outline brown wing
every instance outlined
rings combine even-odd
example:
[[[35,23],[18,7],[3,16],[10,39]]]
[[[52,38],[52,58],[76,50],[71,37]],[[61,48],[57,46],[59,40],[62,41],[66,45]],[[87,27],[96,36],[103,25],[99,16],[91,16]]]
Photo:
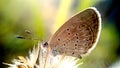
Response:
[[[52,54],[55,55],[61,54],[65,53],[66,55],[71,56],[78,57],[85,54],[95,47],[96,44],[99,36],[98,36],[100,33],[100,26],[101,28],[100,20],[100,16],[98,12],[95,8],[91,8],[87,9],[81,12],[74,16],[70,19],[58,29],[58,31],[52,36],[48,42],[48,44],[51,48]]]

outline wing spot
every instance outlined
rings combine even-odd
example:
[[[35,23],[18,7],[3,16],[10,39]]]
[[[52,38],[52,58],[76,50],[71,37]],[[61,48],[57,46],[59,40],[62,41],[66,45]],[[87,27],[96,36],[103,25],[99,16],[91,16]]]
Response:
[[[92,40],[92,37],[90,37],[89,40]]]
[[[85,27],[85,25],[82,25],[82,27]]]
[[[88,32],[89,35],[91,35],[91,32]]]
[[[77,37],[76,37],[77,39],[79,38]]]
[[[77,46],[77,44],[74,45]]]
[[[73,51],[72,56],[74,53]]]
[[[89,28],[87,28],[85,29],[89,31]]]
[[[69,29],[66,30],[69,31]]]
[[[74,48],[77,49],[77,47]]]
[[[67,34],[70,35],[70,33]]]
[[[57,40],[60,41],[60,39]]]

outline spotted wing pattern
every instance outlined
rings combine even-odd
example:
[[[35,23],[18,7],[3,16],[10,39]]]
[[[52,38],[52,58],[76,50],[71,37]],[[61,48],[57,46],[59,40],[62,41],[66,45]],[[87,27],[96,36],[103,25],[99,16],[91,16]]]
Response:
[[[51,48],[51,51],[54,56],[65,53],[65,55],[69,56],[80,57],[80,56],[85,54],[92,50],[95,46],[99,37],[101,26],[101,22],[99,21],[101,21],[99,13],[95,8],[90,8],[88,9],[87,9],[77,14],[70,19],[58,29],[58,31],[52,36],[48,42],[48,44]]]

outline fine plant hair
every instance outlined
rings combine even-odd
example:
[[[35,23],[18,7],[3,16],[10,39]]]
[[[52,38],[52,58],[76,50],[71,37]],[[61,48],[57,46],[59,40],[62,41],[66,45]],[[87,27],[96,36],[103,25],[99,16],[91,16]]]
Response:
[[[4,63],[2,64],[8,65],[8,68],[66,68],[66,66],[69,66],[73,68],[77,68],[79,66],[76,64],[78,60],[74,60],[76,59],[74,57],[66,56],[64,54],[60,56],[61,55],[59,55],[55,57],[51,56],[49,51],[47,52],[42,52],[44,51],[40,48],[40,44],[39,44],[35,46],[34,46],[32,50],[29,51],[29,55],[27,57],[19,56],[18,55],[18,59],[13,59],[11,64],[9,63],[2,62]]]

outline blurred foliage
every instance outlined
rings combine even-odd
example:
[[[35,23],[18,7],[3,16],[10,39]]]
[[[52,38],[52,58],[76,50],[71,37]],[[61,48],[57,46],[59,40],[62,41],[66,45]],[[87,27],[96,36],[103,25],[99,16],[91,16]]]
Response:
[[[13,59],[14,56],[14,58],[18,55],[27,55],[29,49],[33,47],[34,43],[35,45],[37,41],[38,42],[38,40],[36,41],[37,40],[24,40],[16,38],[16,36],[21,35],[23,35],[25,32],[25,30],[30,30],[33,34],[34,35],[41,39],[45,36],[44,27],[44,25],[43,20],[41,16],[41,12],[39,7],[39,3],[35,2],[37,1],[28,0],[24,1],[25,0],[0,0],[0,64],[1,62],[0,67],[1,68],[2,64],[3,66],[2,62],[10,62],[9,60]]]
[[[78,12],[91,6],[96,6],[98,10],[99,9],[102,16],[103,21],[102,22],[102,30],[99,43],[98,44],[94,51],[88,56],[82,59],[83,63],[84,64],[80,65],[80,68],[105,68],[107,67],[116,61],[119,56],[117,50],[120,46],[120,39],[119,30],[117,29],[115,23],[117,22],[109,20],[107,15],[106,17],[105,14],[108,9],[111,9],[107,7],[109,6],[113,6],[109,4],[104,6],[103,4],[110,3],[111,3],[111,0],[109,1],[93,0],[94,1],[88,0],[51,0],[53,1],[47,0],[0,0],[0,64],[0,68],[2,68],[4,67],[2,63],[3,62],[10,62],[11,60],[19,55],[23,55],[23,56],[27,55],[29,49],[31,48],[40,40],[48,40],[49,37],[68,19],[73,15]],[[25,30],[30,30],[32,34],[32,37],[38,38],[39,40],[19,39],[15,37],[18,35],[23,35],[24,37]],[[81,61],[77,62],[80,63]]]

